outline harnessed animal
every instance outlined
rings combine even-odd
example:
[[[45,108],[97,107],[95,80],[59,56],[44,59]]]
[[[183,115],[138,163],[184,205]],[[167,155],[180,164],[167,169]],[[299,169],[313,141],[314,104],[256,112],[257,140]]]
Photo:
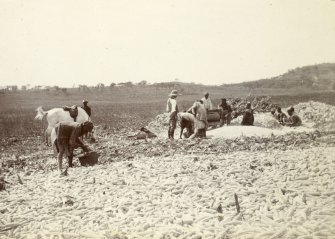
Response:
[[[45,141],[48,146],[49,144],[48,140],[52,130],[58,122],[74,122],[83,123],[86,121],[91,121],[90,117],[88,115],[85,110],[79,107],[67,107],[66,110],[63,108],[54,108],[47,111],[43,110],[42,106],[41,106],[36,109],[37,113],[35,117],[36,120],[41,120],[41,121],[45,118],[46,118],[48,125],[47,129],[45,131]],[[94,135],[91,136],[94,138]],[[76,113],[77,110],[77,115]]]

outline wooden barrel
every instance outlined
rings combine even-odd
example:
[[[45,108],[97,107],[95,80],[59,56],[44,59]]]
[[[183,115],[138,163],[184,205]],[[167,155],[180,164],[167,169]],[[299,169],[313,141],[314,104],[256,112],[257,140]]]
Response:
[[[215,122],[220,121],[220,115],[219,110],[209,110],[207,113],[207,121],[210,122]]]

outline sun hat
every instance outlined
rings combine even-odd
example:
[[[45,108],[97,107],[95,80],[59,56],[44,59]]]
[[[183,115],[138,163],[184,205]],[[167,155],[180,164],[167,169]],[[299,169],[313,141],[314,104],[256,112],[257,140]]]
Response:
[[[179,96],[182,94],[178,94],[178,91],[176,90],[172,90],[170,94],[168,95],[171,96]]]

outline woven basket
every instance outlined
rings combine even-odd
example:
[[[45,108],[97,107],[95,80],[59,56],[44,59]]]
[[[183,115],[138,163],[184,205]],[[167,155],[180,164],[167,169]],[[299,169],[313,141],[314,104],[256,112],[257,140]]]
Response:
[[[78,156],[80,164],[82,165],[80,166],[92,166],[98,163],[98,159],[100,155],[96,152],[94,151],[90,151],[92,152],[89,152],[81,156]]]

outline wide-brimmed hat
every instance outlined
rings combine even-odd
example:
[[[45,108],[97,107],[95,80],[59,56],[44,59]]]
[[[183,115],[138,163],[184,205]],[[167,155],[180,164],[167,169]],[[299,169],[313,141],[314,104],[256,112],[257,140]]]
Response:
[[[172,90],[170,94],[168,95],[171,96],[179,96],[182,94],[179,94],[177,90]]]
[[[89,102],[85,99],[84,98],[83,103],[87,103]]]

